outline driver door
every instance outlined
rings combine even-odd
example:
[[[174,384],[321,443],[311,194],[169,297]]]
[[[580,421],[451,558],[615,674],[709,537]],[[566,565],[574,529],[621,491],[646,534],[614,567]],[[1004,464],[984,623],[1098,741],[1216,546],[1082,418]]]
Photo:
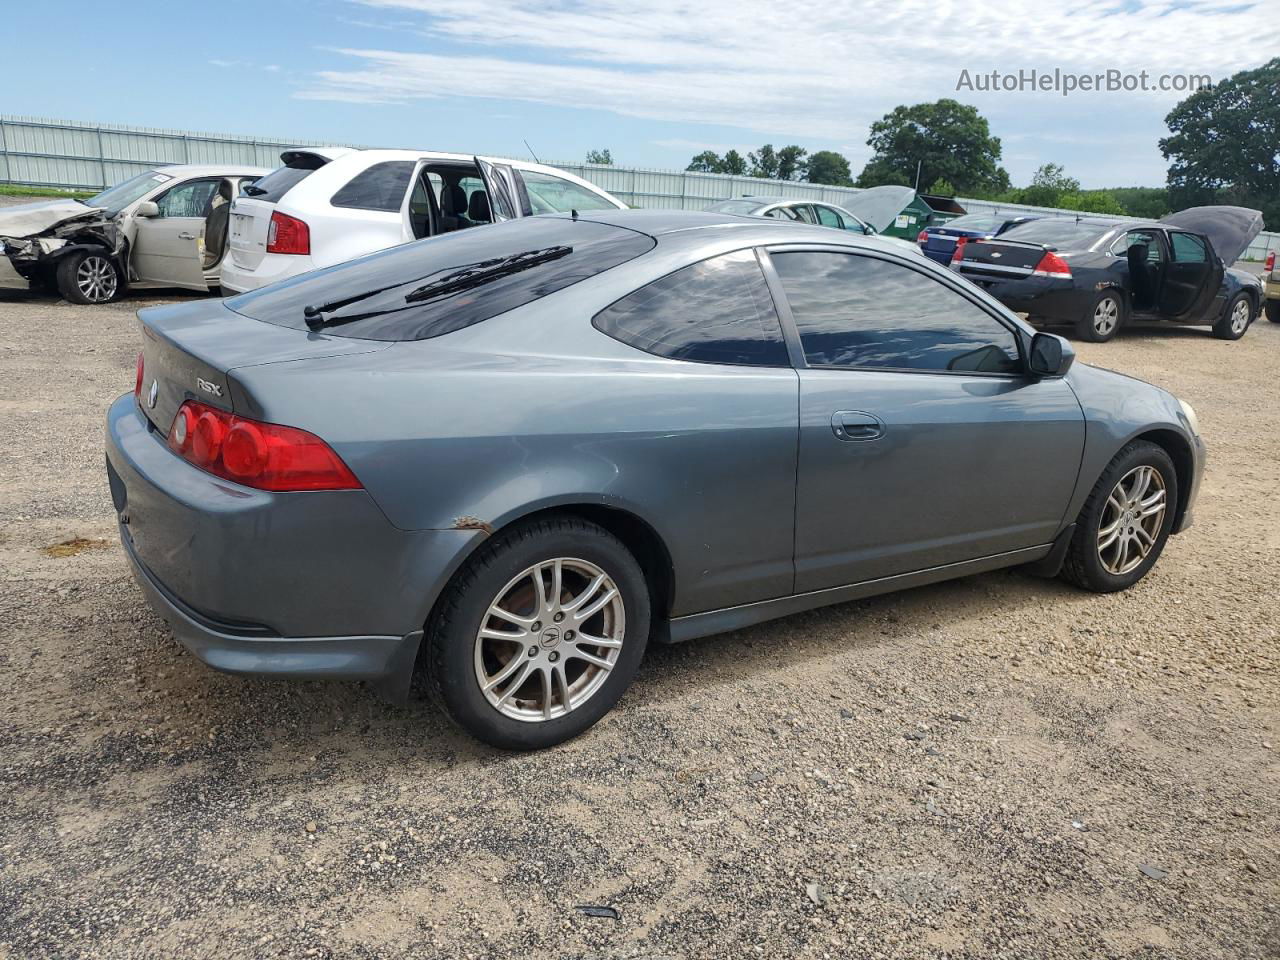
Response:
[[[201,291],[209,290],[204,275],[204,236],[206,219],[218,194],[222,178],[206,178],[184,182],[171,187],[154,199],[159,214],[152,217],[135,216],[135,234],[132,247],[131,266],[137,280]]]

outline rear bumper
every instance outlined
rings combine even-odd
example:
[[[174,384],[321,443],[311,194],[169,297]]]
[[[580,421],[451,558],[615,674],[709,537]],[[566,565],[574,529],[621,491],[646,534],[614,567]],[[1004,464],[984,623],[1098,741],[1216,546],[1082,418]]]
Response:
[[[1264,278],[1264,287],[1265,299],[1271,299],[1280,300],[1280,279],[1276,279]]]
[[[168,450],[160,433],[151,428],[131,394],[123,395],[108,410],[106,437],[107,472],[124,547],[149,603],[171,626],[179,641],[202,661],[222,671],[298,677],[339,677],[383,680],[390,687],[407,686],[422,627],[438,594],[484,533],[459,530],[401,530],[390,523],[365,490],[275,494],[233,484],[199,470]]]
[[[232,253],[223,258],[219,281],[223,290],[230,293],[248,292],[278,281],[290,278],[317,269],[311,256],[275,254],[264,254],[257,267],[251,270],[237,264]]]
[[[1004,279],[991,275],[958,269],[961,276],[978,286],[1015,312],[1027,314],[1053,322],[1074,323],[1085,311],[1084,297],[1072,280],[1048,278]]]
[[[120,525],[121,540],[135,577],[152,609],[166,622],[181,645],[209,667],[228,673],[304,679],[363,679],[381,681],[385,690],[397,700],[402,687],[406,692],[422,635],[421,629],[402,636],[277,637],[257,631],[250,625],[220,624],[195,611],[171,593],[139,559],[125,524]]]

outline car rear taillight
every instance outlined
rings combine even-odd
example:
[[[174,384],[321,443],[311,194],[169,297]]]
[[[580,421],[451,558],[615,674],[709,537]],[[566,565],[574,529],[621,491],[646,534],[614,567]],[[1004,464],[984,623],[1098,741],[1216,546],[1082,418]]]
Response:
[[[305,222],[293,217],[277,212],[273,212],[269,224],[266,251],[268,253],[298,255],[310,255],[309,227]]]
[[[176,414],[168,435],[168,447],[187,461],[212,474],[246,486],[277,492],[359,489],[362,485],[342,460],[321,438],[301,429],[244,418],[195,401],[186,401]]]
[[[144,354],[139,351],[136,361],[135,390],[135,398],[140,400],[143,381],[144,379]]]
[[[1069,264],[1055,253],[1051,251],[1046,251],[1034,269],[1031,275],[1062,279],[1072,279],[1072,274]]]
[[[964,249],[968,242],[968,238],[964,237],[959,237],[956,242],[956,246],[951,257],[951,263],[959,263],[963,258]]]
[[[927,243],[928,237],[928,233],[927,229],[925,229],[920,231],[917,237],[917,243],[923,245]]]
[[[1264,270],[1269,273],[1274,271],[1276,267],[1276,252],[1273,250],[1268,253],[1264,265]]]

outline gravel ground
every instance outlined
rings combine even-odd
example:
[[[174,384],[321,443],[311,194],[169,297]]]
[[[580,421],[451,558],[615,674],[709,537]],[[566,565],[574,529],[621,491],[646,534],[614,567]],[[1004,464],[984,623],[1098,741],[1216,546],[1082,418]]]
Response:
[[[138,299],[101,309],[15,296],[0,299],[0,670],[0,957],[572,957],[576,958],[841,957],[1280,957],[1280,811],[1277,596],[1280,327],[1260,321],[1239,344],[1215,341],[1200,330],[1155,328],[1079,349],[1083,357],[1171,387],[1198,408],[1212,457],[1193,529],[1174,540],[1152,575],[1128,593],[1096,597],[1013,570],[827,609],[651,654],[632,690],[604,721],[578,741],[535,755],[505,755],[467,740],[426,703],[392,709],[358,684],[291,684],[220,676],[183,653],[145,606],[118,546],[102,461],[102,413],[112,397],[132,387]],[[613,907],[618,917],[587,916],[579,905]]]

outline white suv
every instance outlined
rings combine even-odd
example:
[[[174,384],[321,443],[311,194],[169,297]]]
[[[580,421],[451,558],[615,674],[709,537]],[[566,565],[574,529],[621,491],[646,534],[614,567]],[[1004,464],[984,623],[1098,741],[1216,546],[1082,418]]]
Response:
[[[412,240],[522,216],[577,210],[626,208],[622,202],[578,177],[544,165],[450,154],[384,149],[308,148],[282,153],[284,165],[241,192],[230,210],[229,255],[222,266],[221,283],[225,293],[244,292],[318,268],[329,266]]]

